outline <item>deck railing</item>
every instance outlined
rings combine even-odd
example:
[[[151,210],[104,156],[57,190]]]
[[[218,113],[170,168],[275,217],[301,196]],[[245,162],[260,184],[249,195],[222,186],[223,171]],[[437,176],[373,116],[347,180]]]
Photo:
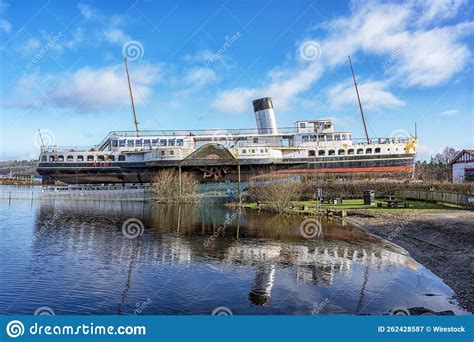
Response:
[[[49,145],[42,148],[42,152],[59,152],[63,153],[72,152],[87,152],[100,151],[99,146],[85,147],[87,146],[67,146]],[[404,137],[391,137],[389,138],[371,138],[369,143],[365,138],[357,138],[349,141],[354,145],[374,145],[379,144],[402,143],[407,143],[409,139]],[[157,145],[145,145],[138,148],[135,148],[135,150],[147,151],[148,150],[154,150],[161,147]],[[338,142],[343,143],[343,140],[335,140],[331,141],[320,141],[325,143]],[[220,141],[217,137],[214,139],[208,140],[211,142],[220,143]],[[238,136],[234,134],[234,138],[237,143]],[[240,146],[239,142],[234,146]],[[232,141],[228,141],[229,145]],[[282,144],[281,146],[287,146]]]

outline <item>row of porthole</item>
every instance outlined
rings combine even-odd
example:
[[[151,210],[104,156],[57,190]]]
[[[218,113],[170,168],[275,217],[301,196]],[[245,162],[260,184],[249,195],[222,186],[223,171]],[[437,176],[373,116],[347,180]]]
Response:
[[[381,148],[376,148],[372,150],[372,148],[368,148],[365,150],[365,154],[372,154],[373,152],[377,154],[381,152]],[[342,149],[339,149],[337,155],[346,155],[346,150]],[[318,152],[318,156],[325,156],[326,154],[326,150],[319,150]],[[327,155],[330,156],[334,156],[336,155],[336,151],[334,150],[329,150]],[[347,155],[354,155],[355,150],[354,149],[351,149],[347,150]],[[356,154],[360,155],[364,154],[364,149],[357,149]],[[314,150],[310,150],[309,152],[309,156],[316,156],[316,151]]]
[[[78,155],[75,160],[74,156],[70,155],[66,157],[66,161],[69,162],[75,162],[73,161],[82,162],[86,161],[88,162],[92,162],[96,161],[100,162],[111,161],[115,161],[115,156],[113,155],[98,155],[96,160],[94,157],[94,155],[90,155],[86,156]],[[49,162],[64,162],[65,160],[64,156],[62,155],[52,155],[50,156],[49,157]],[[118,157],[118,161],[125,161],[125,155],[119,155]],[[48,160],[47,156],[42,156],[42,162],[46,162]]]

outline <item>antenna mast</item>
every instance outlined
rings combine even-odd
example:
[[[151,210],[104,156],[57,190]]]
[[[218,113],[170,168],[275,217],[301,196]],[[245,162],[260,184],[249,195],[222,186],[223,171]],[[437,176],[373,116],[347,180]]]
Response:
[[[39,136],[41,141],[41,151],[43,151],[44,147],[44,143],[40,129],[38,129]]]
[[[366,138],[368,143],[370,143],[370,139],[368,133],[366,123],[364,114],[360,99],[360,97],[354,72],[351,61],[351,57],[349,56],[348,56],[352,73],[354,83],[358,100],[360,110],[364,127]]]
[[[125,66],[126,70],[128,83],[129,91],[131,102],[132,109],[134,118],[134,122],[137,136],[139,136],[139,128],[136,114],[133,96],[130,78],[129,75],[128,67],[127,62],[127,56],[125,53],[124,58]]]

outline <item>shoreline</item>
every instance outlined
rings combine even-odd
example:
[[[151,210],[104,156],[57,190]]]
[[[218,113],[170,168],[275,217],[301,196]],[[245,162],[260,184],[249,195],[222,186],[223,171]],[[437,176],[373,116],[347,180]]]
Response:
[[[465,210],[439,210],[432,212],[414,213],[372,212],[368,215],[363,212],[352,212],[351,216],[343,219],[368,233],[396,244],[408,251],[411,257],[442,279],[454,292],[454,296],[460,306],[471,313],[474,313],[474,273],[468,265],[474,265],[474,257],[471,252],[474,245],[474,212]]]

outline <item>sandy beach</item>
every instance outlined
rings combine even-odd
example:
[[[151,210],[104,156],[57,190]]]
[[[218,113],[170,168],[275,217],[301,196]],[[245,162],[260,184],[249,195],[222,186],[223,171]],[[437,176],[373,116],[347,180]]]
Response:
[[[465,210],[439,210],[431,212],[415,212],[411,213],[401,212],[372,211],[369,213],[362,211],[352,211],[350,216],[345,219],[350,222],[357,225],[366,231],[377,236],[388,240],[406,249],[414,259],[428,268],[454,290],[456,298],[462,307],[469,311],[474,313],[474,273],[473,269],[474,261],[472,250],[474,246],[474,212]]]

